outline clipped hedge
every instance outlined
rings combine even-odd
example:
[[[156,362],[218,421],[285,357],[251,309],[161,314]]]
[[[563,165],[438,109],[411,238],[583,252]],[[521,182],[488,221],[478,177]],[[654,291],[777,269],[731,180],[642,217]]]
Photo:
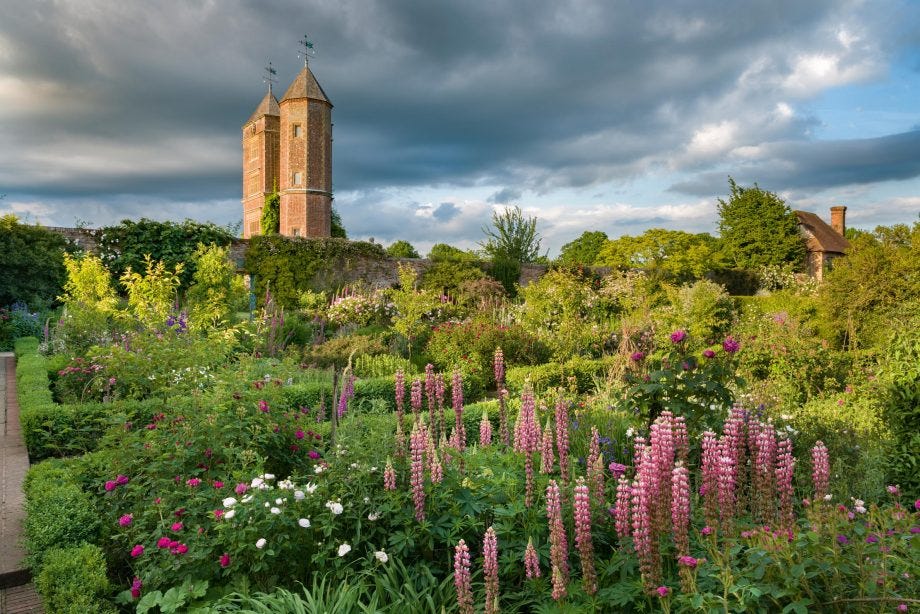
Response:
[[[36,465],[28,471],[24,484],[26,503],[26,518],[24,523],[25,543],[29,564],[34,573],[42,570],[49,552],[54,548],[64,548],[98,541],[101,528],[100,519],[91,496],[80,488],[67,462],[53,459]]]
[[[579,393],[585,393],[592,390],[596,378],[604,376],[614,363],[614,358],[590,359],[576,357],[564,363],[552,362],[534,366],[513,367],[506,372],[506,388],[513,394],[519,394],[523,389],[525,383],[529,381],[533,387],[535,392],[539,393],[553,387],[560,387],[569,388],[573,377]]]
[[[49,550],[44,557],[44,564],[35,581],[35,585],[44,602],[46,610],[58,614],[114,613],[117,609],[105,599],[111,589],[107,574],[104,552],[96,545],[84,543],[80,545]]]
[[[141,401],[127,400],[112,403],[58,404],[54,402],[49,386],[48,359],[38,353],[38,340],[33,338],[21,338],[14,343],[17,359],[16,371],[21,427],[30,458],[33,462],[51,457],[81,454],[96,449],[101,438],[112,425],[147,418],[165,407],[164,400],[155,398]]]

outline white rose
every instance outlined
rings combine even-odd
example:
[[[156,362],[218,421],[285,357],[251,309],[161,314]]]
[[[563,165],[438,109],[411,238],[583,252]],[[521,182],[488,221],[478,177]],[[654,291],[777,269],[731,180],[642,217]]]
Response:
[[[305,496],[304,492],[300,490],[296,490],[295,492],[294,490],[294,497],[296,501],[300,501],[304,499],[306,497]]]
[[[277,506],[278,505],[282,505],[284,500],[281,498],[276,498],[275,502]]]
[[[261,478],[253,478],[250,486],[253,488],[259,488],[264,484],[264,480]]]
[[[235,515],[235,510],[231,509],[224,514],[224,519],[228,519],[226,520],[232,519]]]
[[[388,561],[388,555],[383,551],[375,551],[374,555],[377,560],[382,563],[387,563]]]
[[[270,513],[276,515],[281,513],[281,510],[277,507],[273,507],[270,509]]]
[[[311,525],[310,520],[306,518],[300,518],[298,521],[299,526],[303,528],[309,528]]]
[[[237,502],[237,501],[238,500],[233,497],[228,497],[224,499],[223,499],[222,503],[224,508],[230,508],[234,506]]]
[[[347,554],[351,551],[351,547],[348,543],[344,543],[339,546],[338,551],[338,556],[341,557],[345,556]]]
[[[258,549],[261,549],[266,545],[267,541],[265,538],[260,538],[255,544]]]
[[[367,517],[369,521],[376,521],[380,516],[379,512],[372,512]]]
[[[318,486],[318,485],[312,483],[308,483],[305,488],[306,492],[309,494],[313,494],[316,490]]]

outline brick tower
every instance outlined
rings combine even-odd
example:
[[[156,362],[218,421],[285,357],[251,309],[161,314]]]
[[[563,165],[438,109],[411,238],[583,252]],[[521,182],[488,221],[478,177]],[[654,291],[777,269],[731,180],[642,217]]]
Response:
[[[332,129],[331,116],[332,104],[305,62],[304,67],[291,84],[280,101],[280,155],[279,178],[280,204],[280,234],[288,236],[315,237],[331,237],[332,177]]]
[[[280,113],[279,103],[269,87],[269,91],[242,128],[243,175],[242,179],[243,197],[243,237],[247,238],[260,233],[260,220],[265,197],[273,192],[279,184],[279,135]]]

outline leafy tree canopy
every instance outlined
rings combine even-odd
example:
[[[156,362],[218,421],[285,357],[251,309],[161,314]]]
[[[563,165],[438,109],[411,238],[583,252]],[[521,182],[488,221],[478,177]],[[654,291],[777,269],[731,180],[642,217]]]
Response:
[[[470,262],[475,262],[479,261],[479,256],[473,252],[469,251],[465,251],[459,248],[443,243],[438,243],[433,245],[427,257],[433,261]]]
[[[721,256],[718,240],[707,233],[694,234],[682,231],[653,228],[636,237],[625,235],[617,239],[605,242],[598,252],[594,264],[602,266],[608,266],[623,270],[632,268],[662,273],[676,282],[684,282],[703,277],[707,272],[722,268],[725,263]]]
[[[719,228],[724,254],[734,266],[754,270],[767,265],[780,265],[788,263],[800,270],[804,265],[806,252],[805,242],[799,231],[797,219],[793,211],[774,193],[762,189],[755,183],[753,187],[747,188],[738,185],[733,178],[729,177],[730,196],[728,201],[719,199],[718,211],[720,217]]]
[[[234,237],[228,230],[211,223],[203,223],[187,220],[181,223],[161,222],[143,218],[139,221],[123,220],[120,224],[99,229],[94,234],[99,246],[100,256],[115,278],[120,279],[129,267],[135,272],[146,270],[146,255],[154,261],[161,261],[169,270],[174,270],[177,264],[187,265],[180,273],[180,290],[186,289],[192,281],[195,271],[193,255],[199,244],[228,246]]]
[[[403,240],[397,240],[388,247],[386,249],[387,254],[391,257],[398,258],[420,258],[419,254],[413,245],[407,241]]]
[[[520,207],[514,206],[501,212],[493,211],[491,227],[484,227],[483,231],[486,236],[485,241],[480,244],[488,256],[494,260],[508,260],[520,263],[534,262],[540,258],[540,246],[542,239],[537,230],[537,217],[525,217]]]
[[[0,261],[3,265],[0,269],[0,306],[9,305],[19,300],[34,308],[48,307],[61,294],[66,275],[64,264],[64,255],[68,248],[67,242],[63,237],[40,226],[21,224],[14,215],[0,216]]]
[[[331,237],[346,239],[347,237],[347,233],[340,216],[336,209],[333,208],[331,212]]]
[[[590,266],[594,264],[600,250],[608,242],[608,236],[603,231],[585,231],[580,237],[564,245],[561,249],[560,255],[558,259],[558,263],[564,265],[575,265]]]
[[[920,222],[915,222],[912,227],[902,224],[889,227],[877,227],[873,233],[861,233],[853,237],[850,248],[845,258],[836,258],[819,289],[819,303],[827,336],[850,348],[879,347],[888,339],[892,322],[902,322],[914,317],[920,317]]]

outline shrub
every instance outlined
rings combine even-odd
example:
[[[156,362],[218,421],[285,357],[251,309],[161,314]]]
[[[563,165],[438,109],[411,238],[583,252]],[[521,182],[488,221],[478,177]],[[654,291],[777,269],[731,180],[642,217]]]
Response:
[[[0,217],[0,261],[3,265],[0,269],[0,306],[10,305],[16,301],[22,301],[33,306],[49,307],[60,293],[65,276],[63,261],[65,250],[70,249],[65,238],[38,225],[21,224],[14,215],[7,214]]]
[[[518,394],[523,390],[525,383],[529,382],[538,394],[553,388],[561,388],[574,393],[584,393],[589,391],[593,388],[597,378],[604,377],[607,371],[613,364],[613,359],[589,359],[577,357],[563,363],[553,362],[533,366],[515,367],[508,369],[506,376],[507,389],[513,394]]]
[[[534,336],[518,325],[504,326],[482,321],[472,321],[463,323],[445,323],[437,326],[433,329],[426,348],[426,352],[431,361],[440,369],[448,372],[458,365],[464,373],[480,377],[484,386],[491,388],[495,385],[492,364],[496,348],[502,347],[506,365],[531,365],[540,363],[548,357],[548,351],[545,345]]]
[[[303,359],[304,363],[320,368],[326,368],[334,365],[340,368],[345,366],[350,358],[362,355],[378,355],[387,353],[387,349],[380,337],[355,334],[333,338],[319,345],[305,348]]]
[[[38,338],[42,336],[42,325],[43,319],[38,312],[31,313],[25,303],[17,302],[10,309],[0,308],[0,351],[10,351],[13,347],[13,341],[20,337],[32,336]]]
[[[26,492],[26,519],[24,523],[25,543],[30,567],[34,570],[41,570],[46,556],[51,549],[77,545],[83,542],[95,542],[98,538],[101,524],[99,515],[91,497],[69,479],[68,473],[54,469],[37,469],[38,476],[27,478],[28,488]]]
[[[104,600],[111,588],[106,573],[106,563],[104,554],[98,546],[90,544],[83,544],[78,546],[52,549],[45,554],[43,566],[35,581],[36,587],[43,599],[46,609],[57,614],[115,613],[115,607]]]
[[[692,338],[706,345],[719,341],[729,332],[734,320],[734,303],[723,287],[708,280],[700,280],[669,291],[670,307],[663,312],[664,330],[668,332],[678,329],[686,330]]]
[[[410,373],[414,370],[409,360],[390,354],[383,354],[375,355],[361,354],[355,358],[353,366],[355,375],[360,378],[371,377],[392,377],[397,371],[401,369],[406,373]]]

